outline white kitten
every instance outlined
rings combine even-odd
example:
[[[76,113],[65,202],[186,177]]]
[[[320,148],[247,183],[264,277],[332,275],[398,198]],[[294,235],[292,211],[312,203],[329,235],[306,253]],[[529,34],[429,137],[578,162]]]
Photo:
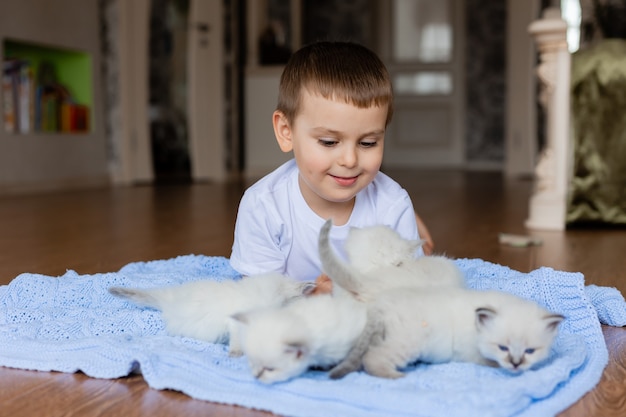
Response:
[[[311,367],[327,367],[338,364],[346,356],[365,327],[366,318],[365,305],[348,296],[334,297],[330,295],[317,295],[299,299],[281,308],[266,309],[236,314],[234,318],[244,324],[240,329],[243,350],[248,359],[251,371],[255,378],[264,383],[271,383],[288,380],[301,374]]]
[[[155,308],[161,311],[169,334],[190,337],[214,343],[226,343],[230,341],[230,355],[240,355],[241,351],[234,328],[235,322],[230,318],[235,313],[256,308],[280,306],[293,299],[312,292],[316,284],[309,282],[300,282],[279,273],[270,273],[261,275],[246,277],[239,280],[228,280],[220,282],[207,280],[195,281],[169,287],[148,289],[137,289],[118,287],[113,287],[108,290],[113,295],[128,299],[139,305]]]
[[[365,273],[386,266],[400,266],[406,262],[412,262],[415,258],[416,251],[425,242],[422,240],[410,240],[404,239],[393,229],[387,226],[380,225],[360,228],[351,227],[344,244],[349,263],[361,273]],[[326,226],[329,232],[333,222],[329,222],[329,226]]]
[[[330,244],[329,235],[333,220],[328,220],[320,230],[319,241],[319,252],[323,270],[335,284],[333,292],[337,291],[337,285],[362,301],[371,301],[378,294],[390,288],[403,287],[418,287],[441,286],[464,287],[464,278],[461,271],[451,259],[441,256],[423,256],[416,258],[414,253],[420,242],[405,240],[391,228],[384,226],[379,226],[351,229],[345,244],[350,263],[346,263],[335,254]]]
[[[547,357],[563,316],[552,313],[535,303],[507,293],[492,291],[478,291],[455,288],[432,288],[427,289],[403,288],[388,290],[368,305],[367,326],[347,359],[331,371],[331,378],[339,378],[363,365],[366,372],[372,375],[388,378],[397,378],[404,375],[398,370],[413,362],[440,363],[452,361],[462,361],[501,367],[516,372],[526,370]]]

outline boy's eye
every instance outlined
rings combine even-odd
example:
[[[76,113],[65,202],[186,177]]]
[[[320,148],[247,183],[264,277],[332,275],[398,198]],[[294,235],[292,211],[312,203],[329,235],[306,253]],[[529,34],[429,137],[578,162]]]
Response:
[[[318,142],[319,143],[323,146],[329,147],[334,146],[337,142],[336,140],[330,139],[319,139]]]
[[[360,145],[365,148],[371,148],[377,146],[377,142],[375,141],[364,141],[360,142]]]

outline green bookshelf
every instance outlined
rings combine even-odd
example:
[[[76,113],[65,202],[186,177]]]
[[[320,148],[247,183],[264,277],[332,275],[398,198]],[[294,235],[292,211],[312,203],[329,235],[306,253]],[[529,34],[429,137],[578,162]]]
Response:
[[[69,49],[11,39],[3,39],[3,95],[5,115],[5,132],[25,133],[25,130],[35,132],[83,133],[93,130],[93,104],[92,59],[88,53]],[[33,102],[31,106],[31,128],[21,128],[20,116],[16,115],[15,126],[11,126],[9,110],[24,110],[16,96],[16,92],[12,92],[14,103],[7,103],[11,98],[9,92],[7,71],[12,71],[14,66],[25,66],[17,82],[30,83],[30,98]],[[45,112],[44,107],[53,107],[41,102],[42,90],[47,91],[51,89],[51,81],[62,97],[57,99],[56,108],[48,110],[57,113],[56,123],[49,122],[45,127],[41,122],[41,115]],[[47,84],[43,87],[41,82],[46,80]],[[21,91],[19,86],[14,88]],[[30,77],[30,81],[23,80]]]

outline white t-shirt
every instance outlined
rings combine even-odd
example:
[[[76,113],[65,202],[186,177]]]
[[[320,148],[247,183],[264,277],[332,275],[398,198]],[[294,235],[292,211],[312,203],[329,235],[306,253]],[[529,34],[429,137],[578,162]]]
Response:
[[[248,188],[240,201],[230,262],[231,266],[244,276],[256,275],[268,272],[279,272],[298,280],[313,280],[322,273],[318,252],[318,234],[325,220],[312,211],[305,201],[299,188],[298,177],[299,171],[293,158]],[[419,239],[414,210],[408,193],[396,182],[380,171],[372,182],[356,196],[355,205],[347,224],[333,227],[330,236],[333,247],[344,256],[342,246],[350,227],[362,227],[383,224],[391,227],[407,239]]]

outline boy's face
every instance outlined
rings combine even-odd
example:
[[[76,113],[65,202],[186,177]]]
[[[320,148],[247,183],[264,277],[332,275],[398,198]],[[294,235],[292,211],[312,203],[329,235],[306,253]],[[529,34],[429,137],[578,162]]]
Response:
[[[327,214],[336,205],[352,205],[355,195],[369,184],[379,171],[382,161],[387,108],[374,106],[367,108],[360,108],[341,100],[337,101],[324,98],[320,95],[310,93],[303,88],[301,100],[301,109],[290,126],[280,111],[274,113],[274,126],[278,142],[284,152],[293,151],[300,173],[300,187],[304,197],[311,208],[319,214]]]

